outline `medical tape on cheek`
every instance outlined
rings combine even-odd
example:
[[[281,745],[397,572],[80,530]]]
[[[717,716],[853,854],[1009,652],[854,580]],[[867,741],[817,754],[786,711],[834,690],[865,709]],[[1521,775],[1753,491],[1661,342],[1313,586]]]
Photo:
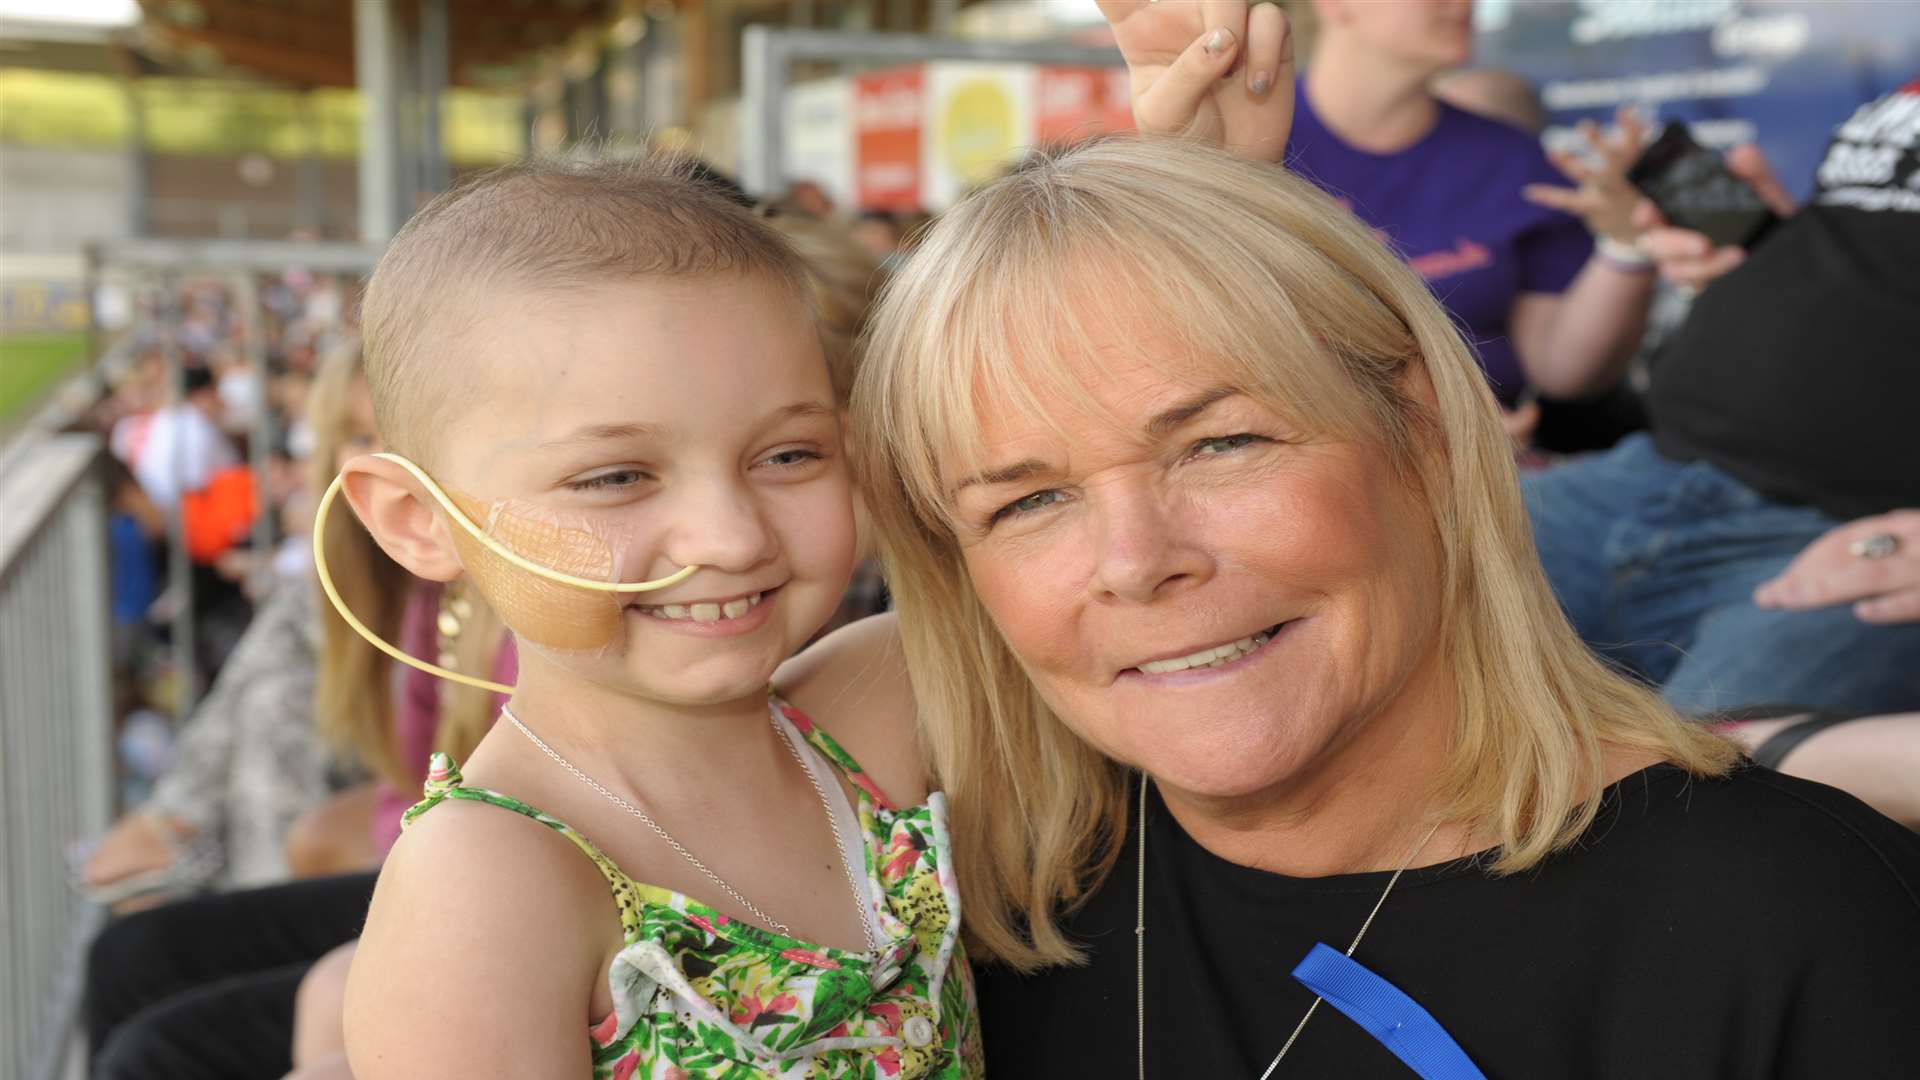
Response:
[[[473,511],[481,509],[481,501],[463,496],[464,506],[442,489],[418,466],[398,454],[382,453],[371,456],[403,467],[446,512],[463,564],[473,575],[491,578],[496,588],[488,597],[509,627],[530,643],[540,645],[542,637],[565,642],[604,639],[597,644],[546,646],[554,649],[604,648],[619,636],[626,595],[654,591],[682,582],[700,568],[691,564],[664,578],[638,582],[609,581],[620,567],[619,548],[602,533],[508,509],[505,514],[489,506],[484,515],[490,529],[498,529],[546,557],[581,565],[582,573],[538,562],[475,523]],[[355,615],[335,588],[326,559],[326,521],[347,474],[336,475],[316,505],[313,535],[315,571],[323,593],[350,628],[393,659],[440,678],[502,694],[511,694],[514,688],[441,667],[411,656],[378,635]],[[612,606],[587,608],[588,617],[569,611],[578,599],[552,602],[524,581],[528,579],[537,584],[610,600]],[[519,607],[523,625],[506,608]],[[613,623],[612,632],[605,630],[609,609]],[[588,576],[599,569],[604,577]]]
[[[604,650],[621,641],[629,596],[562,583],[517,567],[457,526],[454,539],[461,559],[476,587],[519,638],[547,649],[578,652]],[[449,496],[469,519],[502,545],[529,560],[564,575],[614,583],[632,541],[609,523],[510,500],[487,503],[465,493],[449,491]]]

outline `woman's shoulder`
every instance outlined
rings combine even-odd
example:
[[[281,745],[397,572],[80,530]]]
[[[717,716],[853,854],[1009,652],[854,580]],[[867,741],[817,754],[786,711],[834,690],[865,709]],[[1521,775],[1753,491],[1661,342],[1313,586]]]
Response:
[[[1920,837],[1843,791],[1744,762],[1721,777],[1697,777],[1673,765],[1659,764],[1629,775],[1613,785],[1582,847],[1655,870],[1724,888],[1738,880],[1754,888],[1767,888],[1786,899],[1844,895],[1851,905],[1877,897],[1892,911],[1920,917]],[[1836,892],[1839,882],[1847,882],[1845,893]]]
[[[828,733],[897,805],[916,803],[924,799],[926,780],[915,727],[915,701],[901,648],[896,615],[887,613],[860,620],[825,636],[781,666],[773,679],[776,692]]]

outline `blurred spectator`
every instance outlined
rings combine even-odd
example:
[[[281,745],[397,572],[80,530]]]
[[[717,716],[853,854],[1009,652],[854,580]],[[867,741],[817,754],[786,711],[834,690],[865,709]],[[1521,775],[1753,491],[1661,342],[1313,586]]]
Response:
[[[860,213],[852,226],[852,238],[882,265],[887,265],[901,248],[901,225],[890,212],[881,210],[868,210]]]
[[[201,881],[217,860],[178,863],[177,851],[221,835],[227,884],[253,884],[297,873],[353,873],[181,900],[124,917],[104,930],[90,952],[87,1023],[98,1076],[278,1076],[288,1069],[294,993],[307,965],[358,933],[373,884],[372,868],[397,835],[400,812],[417,797],[431,750],[443,747],[465,755],[489,726],[498,703],[489,693],[444,684],[409,668],[396,680],[392,662],[315,597],[310,570],[299,586],[277,589],[183,740],[181,760],[152,804],[118,824],[84,872],[89,883],[104,890],[163,884],[173,893]],[[348,511],[331,518],[325,539],[333,580],[359,618],[407,650],[511,683],[514,663],[498,620],[484,606],[414,580],[386,558]],[[313,431],[324,456],[312,462],[312,485],[330,482],[344,458],[379,449],[357,350],[329,357],[312,392]],[[326,775],[330,759],[371,769],[376,779],[329,796]],[[261,871],[235,874],[241,826]],[[255,660],[272,651],[279,657],[277,670]]]
[[[1469,60],[1472,36],[1470,0],[1388,5],[1364,0],[1313,0],[1318,26],[1311,62],[1300,80],[1286,164],[1332,193],[1383,234],[1431,284],[1474,346],[1502,407],[1515,408],[1528,386],[1549,397],[1579,397],[1602,392],[1618,382],[1644,328],[1653,279],[1647,259],[1633,246],[1640,231],[1631,214],[1639,197],[1623,177],[1642,140],[1638,118],[1624,113],[1612,139],[1588,131],[1595,162],[1545,153],[1534,136],[1443,102],[1429,88],[1440,74]]]
[[[114,454],[129,465],[145,492],[162,510],[172,511],[184,493],[203,490],[216,473],[239,464],[241,459],[220,426],[222,406],[212,373],[204,367],[186,367],[179,398],[151,412],[129,416],[116,425],[110,443]]]
[[[1787,218],[1751,252],[1713,246],[1703,235],[1657,226],[1644,240],[1670,279],[1702,291],[1655,372],[1649,395],[1653,429],[1602,455],[1522,478],[1544,567],[1577,629],[1597,648],[1660,685],[1670,702],[1693,711],[1773,704],[1885,713],[1920,706],[1920,623],[1884,623],[1911,601],[1900,591],[1872,600],[1907,563],[1899,556],[1916,543],[1899,508],[1920,506],[1912,411],[1919,398],[1920,267],[1920,80],[1860,109],[1838,128],[1811,202],[1797,211],[1756,150],[1729,154],[1728,165]],[[1642,221],[1663,227],[1649,205]]]
[[[122,818],[97,846],[81,871],[81,881],[102,901],[173,895],[211,885],[230,887],[260,884],[285,878],[284,836],[295,819],[327,794],[329,762],[314,729],[313,704],[321,622],[310,578],[299,587],[274,590],[257,614],[206,698],[182,727],[175,763],[144,807]],[[371,436],[370,406],[354,409],[352,401],[366,396],[356,353],[335,358],[314,405],[329,468],[337,454],[358,451]],[[332,545],[341,561],[364,568],[390,563],[366,537],[343,533]],[[349,674],[356,679],[373,673],[363,669]]]
[[[1646,427],[1645,407],[1633,386],[1623,379],[1607,390],[1581,398],[1535,399],[1529,394],[1506,413],[1507,426],[1521,452],[1520,463],[1527,468],[1540,467],[1553,461],[1552,455],[1609,448],[1627,434]],[[1539,137],[1548,124],[1548,115],[1531,83],[1515,73],[1491,67],[1445,72],[1434,81],[1432,89],[1438,98],[1468,112],[1499,121]],[[1657,323],[1661,312],[1668,310],[1657,291],[1650,312],[1649,323]],[[1635,354],[1644,357],[1655,333],[1647,333]],[[1667,317],[1667,329],[1678,320]]]
[[[166,535],[166,516],[141,487],[124,461],[108,456],[106,487],[110,497],[107,529],[114,664],[118,671],[129,670],[147,625],[147,611],[160,592],[160,543]]]
[[[223,346],[213,352],[209,366],[215,377],[222,424],[229,433],[243,436],[252,429],[258,418],[259,410],[265,407],[265,392],[261,376],[236,348]]]
[[[1541,133],[1548,125],[1549,117],[1531,83],[1517,73],[1495,68],[1468,68],[1445,72],[1433,81],[1432,90],[1437,98],[1465,111],[1496,120],[1534,135]]]
[[[792,182],[784,197],[777,201],[777,205],[792,212],[824,220],[834,215],[835,207],[832,198],[818,182],[803,179]]]

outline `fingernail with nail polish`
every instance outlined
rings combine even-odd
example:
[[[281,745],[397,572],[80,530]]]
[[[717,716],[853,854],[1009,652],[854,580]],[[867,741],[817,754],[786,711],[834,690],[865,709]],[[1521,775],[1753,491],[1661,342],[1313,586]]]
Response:
[[[1264,94],[1270,88],[1272,80],[1268,73],[1262,72],[1255,75],[1250,86],[1251,92],[1256,95]]]
[[[1208,54],[1217,56],[1227,48],[1233,38],[1230,31],[1224,27],[1219,27],[1212,31],[1207,38],[1203,46]]]

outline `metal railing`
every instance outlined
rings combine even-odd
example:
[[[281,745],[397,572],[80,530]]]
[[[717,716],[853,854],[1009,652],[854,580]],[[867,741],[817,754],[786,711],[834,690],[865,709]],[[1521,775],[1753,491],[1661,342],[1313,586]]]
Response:
[[[80,955],[101,914],[68,886],[66,846],[106,828],[112,808],[111,699],[104,492],[96,465],[102,441],[89,435],[60,435],[39,439],[10,456],[0,479],[0,974],[0,1080],[51,1080],[62,1067],[79,1000]]]
[[[107,516],[99,436],[56,433],[78,416],[54,400],[0,450],[0,1080],[52,1080],[79,1065],[72,1049],[82,989],[84,949],[105,916],[70,887],[66,855],[69,844],[103,833],[115,809]],[[300,265],[316,272],[364,274],[379,253],[356,245],[264,242],[138,240],[101,246],[90,252],[90,276],[113,272],[155,293],[158,341],[176,392],[182,378],[183,351],[177,340],[178,292],[184,280],[223,279],[247,325],[244,347],[256,371],[266,371],[259,276]],[[169,634],[177,684],[176,723],[189,716],[201,679],[195,645],[193,579],[183,540],[183,521],[177,505],[169,515],[167,576],[173,614]],[[264,400],[246,441],[259,492],[273,433]],[[104,393],[106,371],[92,370],[75,378]],[[263,555],[271,538],[263,515],[253,545]],[[125,357],[110,349],[95,358],[96,370]]]

